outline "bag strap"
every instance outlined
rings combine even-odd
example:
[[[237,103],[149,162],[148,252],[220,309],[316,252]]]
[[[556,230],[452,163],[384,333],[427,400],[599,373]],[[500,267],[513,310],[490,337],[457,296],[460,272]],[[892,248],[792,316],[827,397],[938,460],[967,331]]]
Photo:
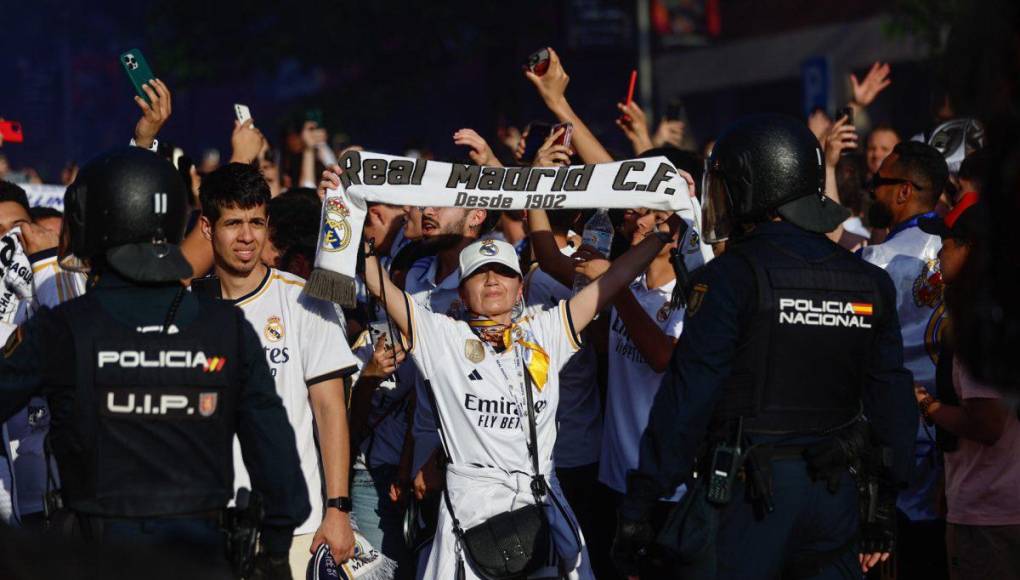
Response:
[[[428,394],[435,416],[437,429],[439,432],[443,446],[445,459],[447,463],[451,463],[450,455],[446,451],[446,433],[438,409],[437,400],[432,388],[431,382],[427,379],[424,379],[425,389]],[[459,540],[463,535],[463,530],[458,519],[455,514],[451,500],[450,500],[446,485],[444,484],[441,494],[451,518],[454,534]]]
[[[533,380],[530,369],[526,368],[524,373],[528,415],[529,431],[528,451],[530,455],[534,474],[532,480],[531,489],[538,503],[547,491],[547,486],[545,480],[540,471],[538,459],[538,446],[537,431],[533,397]]]

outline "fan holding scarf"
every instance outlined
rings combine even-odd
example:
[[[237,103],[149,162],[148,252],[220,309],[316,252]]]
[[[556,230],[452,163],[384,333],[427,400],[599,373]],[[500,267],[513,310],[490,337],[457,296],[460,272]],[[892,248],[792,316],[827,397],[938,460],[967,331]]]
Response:
[[[512,578],[536,573],[573,578],[593,578],[581,532],[555,478],[551,456],[556,436],[555,416],[559,398],[558,371],[580,346],[580,333],[609,301],[644,269],[665,243],[676,238],[684,224],[676,215],[659,232],[634,247],[599,278],[569,300],[549,309],[527,308],[515,319],[513,312],[522,298],[522,275],[513,247],[503,241],[481,240],[465,248],[460,255],[461,280],[458,292],[470,313],[465,322],[419,308],[380,269],[378,259],[366,250],[364,279],[370,292],[379,297],[428,382],[448,463],[446,487],[435,543],[424,578]]]

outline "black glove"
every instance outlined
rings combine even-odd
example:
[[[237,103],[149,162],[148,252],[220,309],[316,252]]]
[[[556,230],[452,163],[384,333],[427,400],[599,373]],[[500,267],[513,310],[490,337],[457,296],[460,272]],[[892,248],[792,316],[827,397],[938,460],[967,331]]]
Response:
[[[288,555],[270,555],[266,553],[261,553],[255,558],[254,570],[250,580],[293,580]]]
[[[638,575],[641,561],[648,556],[649,551],[655,539],[655,533],[650,522],[646,520],[626,520],[621,515],[612,547],[612,557],[618,572],[623,576]]]
[[[897,532],[896,503],[896,493],[891,491],[881,491],[876,504],[873,517],[862,519],[861,530],[860,553],[866,554],[887,552],[891,553],[895,550]]]

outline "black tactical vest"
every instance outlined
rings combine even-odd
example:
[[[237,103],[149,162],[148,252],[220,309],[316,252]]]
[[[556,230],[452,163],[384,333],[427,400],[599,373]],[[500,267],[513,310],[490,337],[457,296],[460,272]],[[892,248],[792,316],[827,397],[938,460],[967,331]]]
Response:
[[[224,508],[233,493],[232,445],[236,429],[238,400],[241,386],[239,349],[242,314],[232,307],[201,298],[198,317],[175,334],[140,333],[111,317],[91,293],[61,306],[72,330],[76,365],[73,413],[50,433],[50,442],[62,476],[64,503],[72,510],[94,515],[120,517],[148,517],[191,514]]]
[[[742,332],[731,371],[713,421],[717,428],[739,416],[744,416],[744,431],[752,433],[776,434],[817,433],[849,422],[860,413],[862,388],[870,361],[874,332],[871,326],[886,306],[881,304],[877,284],[860,259],[841,248],[822,259],[808,260],[760,237],[753,237],[726,248],[742,258],[754,273],[757,303],[749,322]]]

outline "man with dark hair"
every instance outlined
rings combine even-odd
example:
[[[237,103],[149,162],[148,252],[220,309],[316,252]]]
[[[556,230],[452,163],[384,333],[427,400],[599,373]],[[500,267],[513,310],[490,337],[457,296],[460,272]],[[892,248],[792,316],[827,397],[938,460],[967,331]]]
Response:
[[[349,493],[349,442],[343,380],[356,370],[356,362],[347,344],[343,323],[333,305],[303,294],[304,279],[266,266],[261,259],[268,234],[270,188],[255,164],[230,163],[205,176],[200,191],[202,232],[213,248],[215,275],[195,282],[192,288],[233,302],[260,334],[265,355],[296,436],[301,468],[307,484],[312,508],[311,516],[297,528],[289,557],[289,568],[295,576],[302,576],[310,556],[323,543],[328,544],[337,563],[353,557],[354,538],[348,514],[351,508]],[[235,453],[235,487],[247,487],[249,477],[239,453]],[[288,559],[279,558],[273,565],[278,568],[288,567]],[[324,501],[321,490],[325,489],[328,500]]]
[[[914,381],[931,392],[935,392],[935,369],[944,317],[943,288],[938,258],[941,242],[939,237],[925,233],[918,226],[919,220],[936,216],[934,207],[948,181],[948,169],[942,155],[931,146],[918,142],[902,142],[896,146],[873,177],[870,186],[874,201],[869,212],[872,227],[890,227],[889,235],[883,243],[862,248],[861,255],[865,260],[886,270],[893,280],[897,294],[897,311],[902,330],[904,364],[913,374]],[[917,425],[915,464],[908,488],[899,494],[897,505],[902,532],[897,563],[901,577],[945,578],[944,534],[945,524],[939,515],[936,500],[936,486],[942,469],[933,439],[920,419]]]
[[[29,204],[26,193],[21,187],[13,183],[0,180],[0,236],[23,223],[31,221]]]
[[[41,226],[54,233],[59,234],[62,228],[63,216],[63,212],[50,207],[37,206],[29,209],[30,216],[34,224]]]

